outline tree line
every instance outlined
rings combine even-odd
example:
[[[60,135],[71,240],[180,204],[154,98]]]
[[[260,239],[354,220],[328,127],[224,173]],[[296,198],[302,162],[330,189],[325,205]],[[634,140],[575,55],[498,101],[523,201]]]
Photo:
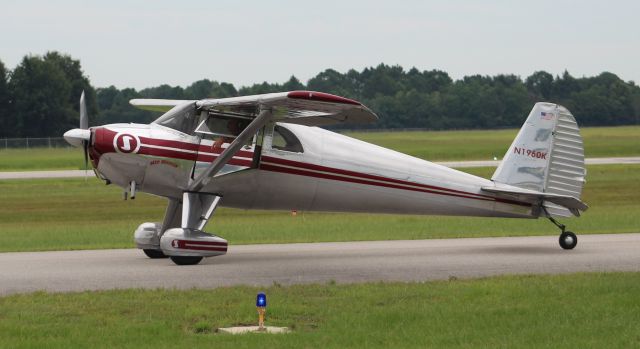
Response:
[[[94,88],[83,71],[79,60],[58,52],[49,52],[43,55],[26,55],[14,70],[8,71],[0,60],[0,137],[36,137],[59,136],[67,130],[78,126],[78,102],[81,91],[86,93],[91,125],[124,122],[147,123],[158,117],[158,113],[140,110],[129,105],[128,100],[135,98],[198,99],[217,98],[305,89],[331,93],[361,101],[379,115],[380,119],[376,124],[358,126],[350,125],[345,127],[385,128],[468,129],[520,127],[533,104],[538,101],[547,101],[561,104],[569,108],[583,126],[640,124],[640,88],[633,81],[625,82],[613,73],[605,72],[593,77],[574,77],[566,71],[559,77],[544,71],[537,71],[523,80],[517,75],[469,76],[454,81],[445,71],[409,69],[382,64],[359,71],[352,69],[344,74],[329,68],[303,83],[294,76],[284,83],[262,83],[236,88],[233,84],[206,79],[197,81],[186,87],[163,85],[142,89],[108,87]]]

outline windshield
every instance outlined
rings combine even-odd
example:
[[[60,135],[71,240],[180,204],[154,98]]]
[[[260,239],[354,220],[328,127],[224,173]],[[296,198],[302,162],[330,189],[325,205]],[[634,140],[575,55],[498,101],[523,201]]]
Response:
[[[198,111],[194,102],[177,105],[154,121],[153,123],[174,129],[175,130],[188,134],[192,134],[196,126],[198,119]]]

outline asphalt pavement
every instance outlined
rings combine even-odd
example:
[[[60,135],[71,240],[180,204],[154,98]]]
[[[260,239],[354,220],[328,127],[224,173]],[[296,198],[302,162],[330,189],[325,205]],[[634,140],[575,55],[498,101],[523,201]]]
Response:
[[[324,283],[332,280],[341,283],[352,283],[378,281],[422,281],[454,278],[474,278],[506,274],[552,274],[577,272],[640,271],[640,234],[606,234],[602,235],[580,235],[576,249],[567,251],[560,249],[557,236],[445,239],[356,242],[252,245],[231,246],[227,255],[205,259],[201,264],[193,266],[177,266],[168,259],[149,259],[139,250],[133,249],[0,253],[0,295],[44,290],[58,292],[128,288],[211,288],[236,285],[268,286],[274,283],[285,284]]]

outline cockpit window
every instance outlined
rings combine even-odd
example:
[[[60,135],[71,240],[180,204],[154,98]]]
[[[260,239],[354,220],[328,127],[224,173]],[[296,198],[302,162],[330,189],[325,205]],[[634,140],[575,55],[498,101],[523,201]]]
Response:
[[[275,149],[285,151],[302,153],[303,149],[302,145],[297,137],[290,131],[282,126],[276,125],[274,131],[272,141],[272,149]]]
[[[194,101],[193,103],[188,103],[177,105],[154,121],[153,123],[174,129],[187,134],[191,134],[196,127],[199,115]]]
[[[195,133],[204,139],[209,139],[214,140],[214,147],[218,147],[225,143],[232,143],[236,137],[240,135],[243,130],[250,124],[251,120],[247,118],[234,117],[212,114],[211,114],[199,123],[195,131]],[[254,139],[248,139],[246,145],[253,145]]]
[[[251,119],[232,117],[227,117],[219,115],[213,115],[215,116],[210,116],[199,124],[196,130],[197,133],[219,136],[230,137],[236,137],[251,123]]]

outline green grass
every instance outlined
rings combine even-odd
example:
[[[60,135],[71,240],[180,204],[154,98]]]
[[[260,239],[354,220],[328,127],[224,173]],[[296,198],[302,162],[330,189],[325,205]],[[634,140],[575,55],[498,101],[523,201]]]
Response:
[[[347,135],[421,158],[433,161],[456,160],[487,160],[495,157],[502,158],[518,131],[516,128],[505,130],[445,131],[385,132],[351,132]],[[81,149],[62,148],[0,149],[0,171],[43,170],[83,169],[83,157]],[[585,154],[589,157],[634,156],[640,156],[640,126],[627,126],[623,127],[609,127],[583,128],[581,132],[585,141]]]
[[[31,148],[29,149],[0,149],[0,171],[24,171],[47,170],[84,169],[84,157],[82,149],[74,148]]]
[[[0,251],[18,251],[123,248],[133,247],[133,231],[142,222],[161,221],[166,203],[164,199],[140,194],[136,200],[122,201],[121,189],[104,185],[92,177],[86,182],[82,179],[11,180],[0,181]],[[222,236],[233,244],[412,239],[499,236],[556,235],[558,230],[545,219],[534,220],[460,217],[321,213],[300,213],[294,217],[288,211],[251,211],[223,208],[218,210],[206,230]],[[601,165],[588,167],[588,181],[583,198],[591,207],[580,219],[562,220],[577,234],[640,232],[640,199],[640,165]],[[467,171],[486,177],[493,173],[493,168],[476,168]]]
[[[381,132],[353,132],[346,135],[417,157],[433,161],[458,160],[489,160],[495,157],[501,159],[517,134],[518,129],[506,129],[504,130],[442,131]],[[600,127],[582,128],[581,133],[584,139],[586,157],[640,156],[640,126],[626,126],[624,127]]]
[[[320,285],[273,286],[263,289],[269,297],[267,325],[292,327],[293,332],[285,335],[252,334],[235,336],[216,333],[215,328],[243,324],[254,324],[257,320],[254,298],[259,289],[244,286],[206,290],[123,290],[61,294],[37,293],[0,298],[0,348],[107,348],[120,347],[143,348],[185,348],[204,347],[227,348],[482,348],[634,348],[640,347],[639,314],[640,273],[595,273],[552,276],[511,276],[474,280],[459,280],[419,283],[375,283],[351,285],[328,284]]]

